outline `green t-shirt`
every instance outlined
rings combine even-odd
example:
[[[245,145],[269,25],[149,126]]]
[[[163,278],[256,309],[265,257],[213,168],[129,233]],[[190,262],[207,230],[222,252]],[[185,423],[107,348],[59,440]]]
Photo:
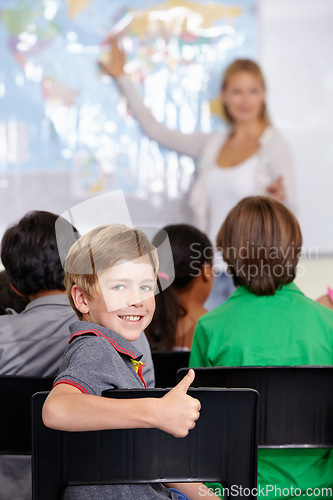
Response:
[[[333,365],[333,311],[305,297],[295,284],[291,283],[278,290],[274,296],[257,297],[244,287],[239,287],[225,303],[204,315],[199,320],[195,331],[189,363],[190,367],[207,366],[270,366],[293,365]],[[318,498],[326,498],[333,497],[333,492],[316,490],[311,495],[307,488],[333,488],[333,451],[324,449],[295,449],[273,450],[259,449],[258,480],[259,496],[284,499],[299,496],[312,496]]]

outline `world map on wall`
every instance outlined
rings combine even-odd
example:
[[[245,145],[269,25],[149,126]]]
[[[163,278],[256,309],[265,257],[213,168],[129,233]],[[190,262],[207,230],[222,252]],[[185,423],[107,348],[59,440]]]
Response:
[[[144,135],[114,82],[100,71],[97,62],[107,48],[105,41],[109,34],[115,35],[126,53],[126,71],[156,118],[171,127],[187,132],[222,127],[217,101],[223,68],[236,57],[257,57],[257,29],[256,0],[212,1],[168,0],[164,2],[147,0],[2,0],[0,7],[0,187],[23,172],[71,172],[73,196],[81,197],[103,193],[111,189],[120,189],[142,198],[163,194],[169,199],[179,198],[188,190],[195,168],[192,160],[161,148]]]

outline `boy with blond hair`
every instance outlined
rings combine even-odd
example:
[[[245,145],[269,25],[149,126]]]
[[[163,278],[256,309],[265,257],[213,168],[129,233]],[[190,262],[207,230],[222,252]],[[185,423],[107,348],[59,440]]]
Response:
[[[143,232],[125,226],[112,224],[100,226],[78,240],[70,249],[65,264],[65,285],[72,305],[79,319],[70,326],[71,337],[68,349],[64,355],[60,372],[43,408],[43,421],[48,427],[69,431],[85,431],[124,428],[158,428],[177,437],[185,437],[199,417],[200,402],[186,394],[187,390],[194,378],[194,371],[190,371],[178,385],[161,398],[151,398],[120,400],[100,397],[103,391],[109,389],[128,389],[146,387],[142,375],[141,355],[131,344],[150,323],[155,309],[155,292],[158,266],[157,252]],[[66,492],[65,499],[104,499],[141,498],[150,499],[169,498],[173,499],[182,498],[180,492],[172,491],[161,484],[134,484],[128,485],[106,485],[68,486]],[[202,498],[202,486],[199,482],[179,485],[170,485],[194,499]]]

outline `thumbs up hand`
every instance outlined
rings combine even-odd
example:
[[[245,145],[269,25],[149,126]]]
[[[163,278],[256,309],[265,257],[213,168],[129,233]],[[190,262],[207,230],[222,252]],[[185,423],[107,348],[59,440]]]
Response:
[[[194,370],[190,369],[184,378],[171,390],[159,400],[161,413],[160,414],[160,420],[158,423],[158,428],[175,436],[176,437],[183,437],[187,436],[188,432],[195,427],[196,420],[199,418],[201,405],[200,401],[188,395],[187,391],[194,379],[195,375]]]

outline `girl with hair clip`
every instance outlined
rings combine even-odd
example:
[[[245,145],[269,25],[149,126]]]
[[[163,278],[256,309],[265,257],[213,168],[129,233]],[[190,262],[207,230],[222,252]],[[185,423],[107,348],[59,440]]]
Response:
[[[133,86],[131,80],[124,72],[125,54],[118,46],[115,39],[109,38],[113,55],[100,61],[100,65],[106,73],[115,79],[120,89],[125,95],[138,121],[149,138],[179,153],[193,157],[197,162],[198,171],[189,196],[189,203],[194,215],[194,223],[214,241],[219,227],[231,208],[244,197],[255,195],[269,195],[283,202],[290,207],[294,207],[293,166],[289,148],[285,141],[271,124],[266,107],[266,87],[262,71],[256,62],[246,59],[235,60],[225,71],[220,95],[222,109],[227,125],[227,129],[205,133],[200,132],[185,134],[177,130],[172,130],[156,121]],[[206,305],[209,310],[218,305],[229,296],[234,288],[218,253],[215,262],[220,268],[220,274],[215,280],[213,292]]]
[[[204,304],[211,290],[214,278],[213,273],[213,257],[212,244],[206,235],[193,226],[185,224],[169,225],[163,228],[161,233],[167,232],[170,243],[174,262],[175,278],[171,286],[156,295],[156,310],[152,321],[145,331],[152,350],[190,350],[195,327],[200,316],[206,312]],[[158,274],[159,281],[171,279],[166,273],[162,271]],[[153,245],[159,238],[159,232],[153,240]]]

